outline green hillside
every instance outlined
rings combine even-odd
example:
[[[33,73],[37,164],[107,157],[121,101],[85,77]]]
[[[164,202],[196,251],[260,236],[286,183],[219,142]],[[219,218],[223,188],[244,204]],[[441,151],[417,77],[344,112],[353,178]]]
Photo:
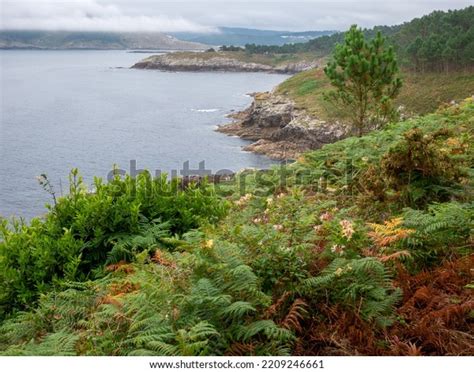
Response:
[[[418,73],[407,70],[403,70],[402,75],[404,82],[401,92],[395,101],[395,106],[403,106],[403,113],[410,116],[432,112],[440,105],[471,96],[474,92],[474,74],[462,71],[453,71],[449,73],[438,73],[434,72]],[[323,120],[346,119],[346,115],[340,106],[335,106],[324,99],[324,94],[332,88],[327,78],[321,68],[300,73],[286,80],[277,87],[276,92],[289,97],[295,101],[297,107],[305,110],[312,115]]]

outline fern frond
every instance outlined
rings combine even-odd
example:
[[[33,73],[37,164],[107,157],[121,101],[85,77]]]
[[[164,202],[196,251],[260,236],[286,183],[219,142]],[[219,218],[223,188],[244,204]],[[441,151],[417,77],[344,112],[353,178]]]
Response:
[[[302,331],[301,325],[300,323],[308,313],[307,309],[308,305],[301,299],[296,299],[291,306],[287,314],[280,324],[284,328],[295,331],[300,332]]]
[[[237,301],[222,310],[222,315],[225,317],[229,317],[232,319],[242,319],[245,315],[256,312],[256,311],[255,307],[250,304],[249,302],[241,301]]]

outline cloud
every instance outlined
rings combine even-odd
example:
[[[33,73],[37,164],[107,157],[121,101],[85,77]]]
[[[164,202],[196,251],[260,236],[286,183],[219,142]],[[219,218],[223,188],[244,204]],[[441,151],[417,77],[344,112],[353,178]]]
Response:
[[[459,9],[472,4],[472,0],[285,0],[95,0],[0,0],[3,7],[0,28],[9,29],[79,30],[120,31],[159,31],[163,32],[194,31],[204,32],[215,30],[219,26],[226,26],[286,30],[344,30],[355,23],[363,27],[398,24],[429,13],[434,10]]]
[[[118,5],[110,4],[103,4],[96,0],[69,0],[65,1],[57,0],[2,0],[0,29],[9,30],[54,30],[77,31],[146,31],[169,32],[187,31],[206,32],[216,31],[214,27],[202,25],[180,16],[134,14],[125,14]]]

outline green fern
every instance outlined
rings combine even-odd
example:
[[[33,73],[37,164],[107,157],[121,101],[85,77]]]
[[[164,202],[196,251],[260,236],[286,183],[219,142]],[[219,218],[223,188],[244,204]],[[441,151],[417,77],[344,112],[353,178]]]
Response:
[[[279,327],[271,320],[260,320],[241,327],[240,328],[237,333],[237,339],[244,341],[248,341],[258,335],[264,336],[270,340],[276,340],[280,342],[287,342],[291,341],[294,337],[291,331],[284,328]]]
[[[29,356],[33,355],[38,356],[72,356],[76,355],[76,344],[79,338],[77,335],[69,333],[65,330],[62,330],[55,333],[48,334],[38,343],[33,340],[19,347],[18,346],[14,346],[1,353],[1,355],[24,355]]]
[[[319,297],[325,294],[330,299],[331,303],[339,303],[349,307],[356,311],[360,311],[360,315],[368,321],[374,321],[382,326],[391,324],[393,316],[394,306],[401,298],[401,290],[393,288],[391,281],[389,272],[381,262],[372,258],[364,258],[360,259],[335,259],[319,276],[310,278],[304,281],[304,288],[303,293],[307,295],[315,295]]]
[[[243,319],[246,315],[251,314],[256,312],[256,308],[249,303],[250,302],[240,301],[236,301],[224,308],[221,313],[223,317],[227,317],[231,319]]]
[[[473,249],[471,241],[474,229],[474,203],[467,203],[463,204],[454,202],[429,205],[427,211],[408,209],[404,209],[404,225],[409,228],[415,230],[414,234],[407,238],[405,242],[406,246],[412,253],[415,257],[418,268],[422,269],[426,266],[431,266],[454,254],[469,254]]]
[[[108,240],[108,242],[113,244],[113,247],[107,256],[106,264],[112,264],[123,260],[128,261],[132,260],[135,254],[145,250],[150,251],[158,246],[165,246],[166,244],[164,239],[169,237],[169,233],[170,223],[161,223],[158,221],[154,221],[150,224],[142,224],[138,234],[113,234]]]

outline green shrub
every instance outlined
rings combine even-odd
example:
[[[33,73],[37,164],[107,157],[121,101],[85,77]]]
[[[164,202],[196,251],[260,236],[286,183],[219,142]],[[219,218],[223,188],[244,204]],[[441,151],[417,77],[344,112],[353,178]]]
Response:
[[[415,128],[404,133],[404,138],[390,149],[382,158],[381,167],[381,175],[387,179],[387,186],[400,193],[400,198],[403,204],[414,206],[422,206],[434,201],[447,201],[450,197],[461,189],[460,181],[465,174],[461,167],[462,163],[448,152],[441,150],[443,146],[439,138],[446,140],[449,136],[449,131],[441,130],[430,135],[426,134],[419,128]]]
[[[128,177],[124,179],[116,178],[106,185],[97,178],[94,183],[95,192],[89,192],[75,169],[71,174],[69,195],[58,200],[44,219],[36,218],[32,220],[30,225],[17,221],[8,222],[4,220],[0,225],[0,284],[3,290],[0,296],[0,312],[3,313],[32,304],[38,295],[60,279],[73,280],[84,280],[92,275],[93,271],[101,268],[104,264],[123,259],[131,259],[134,253],[155,247],[173,248],[164,238],[196,228],[203,223],[214,223],[226,213],[226,204],[216,196],[209,184],[191,185],[183,190],[178,180],[167,181],[165,176],[152,180],[148,173],[141,174],[135,179]]]

